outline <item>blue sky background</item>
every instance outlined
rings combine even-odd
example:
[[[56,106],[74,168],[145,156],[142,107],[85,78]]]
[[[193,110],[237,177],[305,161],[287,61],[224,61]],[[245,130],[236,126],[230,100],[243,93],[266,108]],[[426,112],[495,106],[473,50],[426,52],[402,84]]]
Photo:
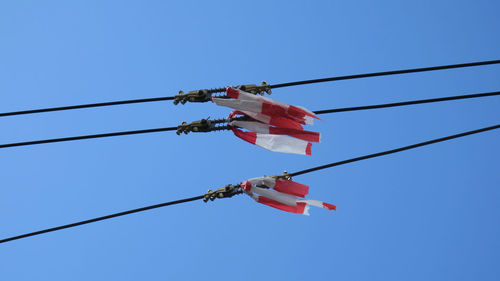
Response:
[[[312,208],[310,217],[289,214],[256,203],[246,196],[206,203],[199,201],[137,214],[0,245],[0,280],[311,280],[319,278],[337,280],[499,280],[500,276],[500,171],[500,132],[495,131],[300,176],[294,180],[311,186],[310,197],[338,205],[337,213]],[[0,2],[0,112],[74,104],[173,95],[178,91],[266,81],[270,84],[340,75],[487,60],[500,59],[500,4],[496,1],[126,1],[19,1]],[[0,238],[7,237],[129,209],[203,194],[207,190],[259,176],[298,170],[500,123],[500,97],[380,110],[325,115],[311,128],[324,134],[310,157],[273,153],[245,143],[228,132],[179,136],[172,132],[6,149],[0,150]],[[315,110],[500,90],[500,65],[302,86],[274,90],[273,98]],[[226,117],[230,110],[207,103],[174,106],[169,102],[153,103],[4,118],[0,119],[0,143],[135,129],[175,126],[183,121]]]

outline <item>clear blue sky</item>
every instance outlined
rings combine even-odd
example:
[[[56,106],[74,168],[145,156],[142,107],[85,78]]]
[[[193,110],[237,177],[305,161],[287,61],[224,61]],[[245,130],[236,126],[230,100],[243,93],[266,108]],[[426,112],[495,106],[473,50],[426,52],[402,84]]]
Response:
[[[500,132],[496,131],[296,177],[297,181],[311,186],[310,197],[338,205],[337,213],[312,208],[310,217],[289,214],[256,203],[246,196],[206,203],[199,201],[137,214],[0,245],[0,280],[326,280],[500,280],[500,239]],[[349,74],[485,60],[500,59],[500,5],[497,1],[219,1],[19,1],[0,2],[0,112],[83,103],[174,95],[177,91],[249,83],[276,83]],[[8,149],[0,150],[0,239],[11,236],[138,207],[204,194],[207,190],[259,176],[297,170],[500,123],[500,97],[372,111],[326,115],[312,128],[323,133],[322,144],[314,145],[312,157],[272,153],[243,142],[227,132],[178,136],[171,132]],[[500,90],[500,65],[277,89],[271,97],[314,110]],[[174,126],[183,121],[226,117],[229,110],[208,103],[173,106],[170,102],[153,103],[4,118],[0,119],[0,143],[135,129]]]

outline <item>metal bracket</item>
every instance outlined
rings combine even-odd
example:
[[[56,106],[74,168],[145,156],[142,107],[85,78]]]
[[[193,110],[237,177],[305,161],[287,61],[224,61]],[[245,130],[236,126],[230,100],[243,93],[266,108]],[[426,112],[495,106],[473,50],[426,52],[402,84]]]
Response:
[[[242,191],[240,185],[230,185],[230,184],[215,190],[216,191],[208,190],[207,192],[204,196],[203,202],[213,201],[218,198],[220,199],[223,198],[229,198],[234,196],[235,195],[242,193]]]
[[[225,92],[227,90],[224,88],[215,88],[211,89],[205,89],[190,91],[188,93],[184,93],[181,89],[178,94],[174,96],[174,105],[176,105],[180,102],[182,104],[184,104],[189,101],[190,102],[207,102],[211,100],[211,98],[212,94]]]
[[[216,88],[214,89],[204,89],[191,91],[184,93],[181,89],[178,94],[174,96],[174,105],[180,104],[184,104],[187,102],[207,102],[211,100],[212,94],[225,92],[227,90],[224,88]],[[272,93],[271,89],[271,85],[270,85],[263,81],[261,85],[250,84],[242,85],[235,87],[241,90],[247,92],[257,95],[257,94],[264,95],[264,93],[270,94]]]
[[[270,95],[272,93],[271,86],[272,85],[267,84],[266,81],[263,81],[261,85],[250,84],[237,86],[236,88],[243,91],[257,95],[257,94],[261,95],[265,95],[263,94],[266,93]]]
[[[212,120],[204,119],[200,119],[202,120],[195,121],[188,124],[188,123],[184,121],[181,125],[177,126],[177,135],[180,135],[182,133],[187,134],[190,132],[208,132],[229,129],[229,127],[227,126],[216,126],[216,124],[225,123],[228,121],[225,119]]]
[[[208,90],[199,90],[189,91],[188,93],[184,93],[181,89],[178,94],[174,96],[174,105],[176,105],[180,102],[182,104],[184,104],[189,101],[190,102],[205,102],[210,101],[212,93]]]
[[[288,180],[292,180],[292,178],[287,171],[284,171],[282,175],[275,175],[271,177],[278,179],[279,179],[279,178]]]

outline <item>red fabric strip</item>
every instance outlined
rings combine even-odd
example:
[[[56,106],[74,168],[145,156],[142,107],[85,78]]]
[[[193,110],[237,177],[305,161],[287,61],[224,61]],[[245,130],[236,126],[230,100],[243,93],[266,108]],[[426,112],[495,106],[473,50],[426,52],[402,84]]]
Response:
[[[238,99],[239,95],[239,91],[238,90],[231,87],[227,87],[226,90],[227,97],[228,96],[232,98],[237,99]]]
[[[258,201],[258,202],[269,206],[283,211],[299,214],[303,214],[305,209],[306,204],[301,202],[297,203],[296,206],[290,206],[268,198],[267,197],[259,196]]]
[[[326,209],[331,210],[335,210],[336,212],[337,208],[335,205],[334,205],[327,203],[323,202],[323,207]]]
[[[232,128],[233,132],[237,137],[238,137],[250,143],[254,144],[256,143],[257,135],[256,133],[250,132],[245,132],[241,130]]]
[[[312,114],[298,107],[291,105],[290,105],[287,111],[288,114],[297,118],[304,118],[304,116],[308,116],[312,117],[316,119],[320,119],[313,114]]]
[[[303,128],[301,124],[300,123],[290,119],[282,117],[271,117],[270,121],[270,125],[272,125],[278,127],[288,128],[300,130],[303,130]]]
[[[308,193],[309,191],[309,186],[292,181],[283,179],[277,179],[275,185],[274,190],[284,193],[304,198]]]
[[[270,127],[269,129],[269,133],[271,134],[286,135],[300,139],[307,141],[315,142],[319,142],[320,140],[320,133],[316,132],[300,130],[285,128],[280,128]]]
[[[270,116],[287,116],[286,111],[288,110],[287,109],[281,106],[276,104],[272,104],[265,101],[263,101],[262,104],[262,108],[261,113]]]
[[[242,189],[245,191],[250,192],[251,190],[252,185],[248,180],[246,181],[245,181],[240,184]]]

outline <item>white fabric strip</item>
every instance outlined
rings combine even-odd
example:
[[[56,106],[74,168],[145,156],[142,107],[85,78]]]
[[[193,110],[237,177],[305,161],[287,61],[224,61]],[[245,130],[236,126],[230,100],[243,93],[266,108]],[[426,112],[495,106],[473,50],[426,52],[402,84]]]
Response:
[[[267,124],[270,124],[271,120],[271,117],[269,116],[254,112],[246,111],[241,110],[241,112],[254,119]]]
[[[257,194],[268,198],[290,206],[296,206],[297,198],[294,196],[282,193],[268,189],[252,186],[251,191],[252,192]]]
[[[254,178],[247,180],[254,185],[261,185],[266,186],[273,189],[276,183],[276,179],[272,177],[260,177],[258,178]]]
[[[245,121],[241,121],[235,120],[237,121],[232,121],[231,124],[232,125],[249,130],[250,131],[257,132],[255,133],[269,134],[269,125],[264,124],[259,122]]]
[[[237,100],[255,101],[259,101],[260,103],[259,97],[253,94],[237,89],[235,89],[239,92]]]
[[[298,105],[294,106],[297,107],[303,110],[312,115],[315,115],[316,117],[315,113],[314,113],[306,108],[302,106],[296,106]]]
[[[212,98],[213,102],[220,106],[224,106],[232,108],[240,111],[244,111],[256,113],[261,116],[253,116],[250,114],[246,114],[255,119],[265,123],[269,123],[270,117],[260,114],[262,111],[262,106],[263,102],[278,105],[286,110],[291,106],[287,104],[266,97],[262,97],[258,96],[239,90],[238,99],[234,99]],[[298,122],[302,120],[307,124],[312,125],[314,119],[309,116],[304,116],[304,118],[297,118],[290,116],[287,117]],[[311,114],[314,114],[306,109],[299,106],[295,106]],[[263,116],[267,117],[266,120],[261,120],[264,118],[260,117]]]
[[[292,153],[306,155],[307,147],[309,143],[306,141],[301,140],[281,135],[261,134],[257,134],[255,145],[257,145],[263,148],[276,152],[288,153]]]
[[[310,215],[309,211],[310,207],[307,203],[304,209],[303,215],[310,216]]]
[[[313,125],[314,123],[314,118],[309,116],[304,116],[304,122],[309,125]]]
[[[305,203],[309,205],[315,206],[320,208],[324,208],[323,203],[324,202],[316,200],[308,199],[297,199],[297,202],[301,202]]]
[[[224,106],[232,108],[237,110],[244,111],[248,111],[260,113],[262,110],[262,102],[258,101],[254,101],[230,99],[215,98],[211,98],[213,102],[220,106]]]
[[[290,105],[270,98],[262,96],[258,96],[239,90],[238,100],[242,100],[259,102],[261,104],[264,102],[281,106],[282,107],[287,110],[290,106]],[[304,120],[306,124],[313,125],[314,121],[314,118],[310,116],[304,116]],[[312,115],[316,115],[314,113],[307,109],[301,106],[294,106]],[[262,111],[255,111],[253,112],[258,112],[260,113]],[[293,118],[290,115],[289,118]]]
[[[238,99],[252,101],[256,101],[261,102],[259,103],[266,102],[272,104],[278,105],[286,109],[288,109],[288,108],[290,105],[267,97],[254,95],[240,90],[239,91],[238,89],[239,93]]]

